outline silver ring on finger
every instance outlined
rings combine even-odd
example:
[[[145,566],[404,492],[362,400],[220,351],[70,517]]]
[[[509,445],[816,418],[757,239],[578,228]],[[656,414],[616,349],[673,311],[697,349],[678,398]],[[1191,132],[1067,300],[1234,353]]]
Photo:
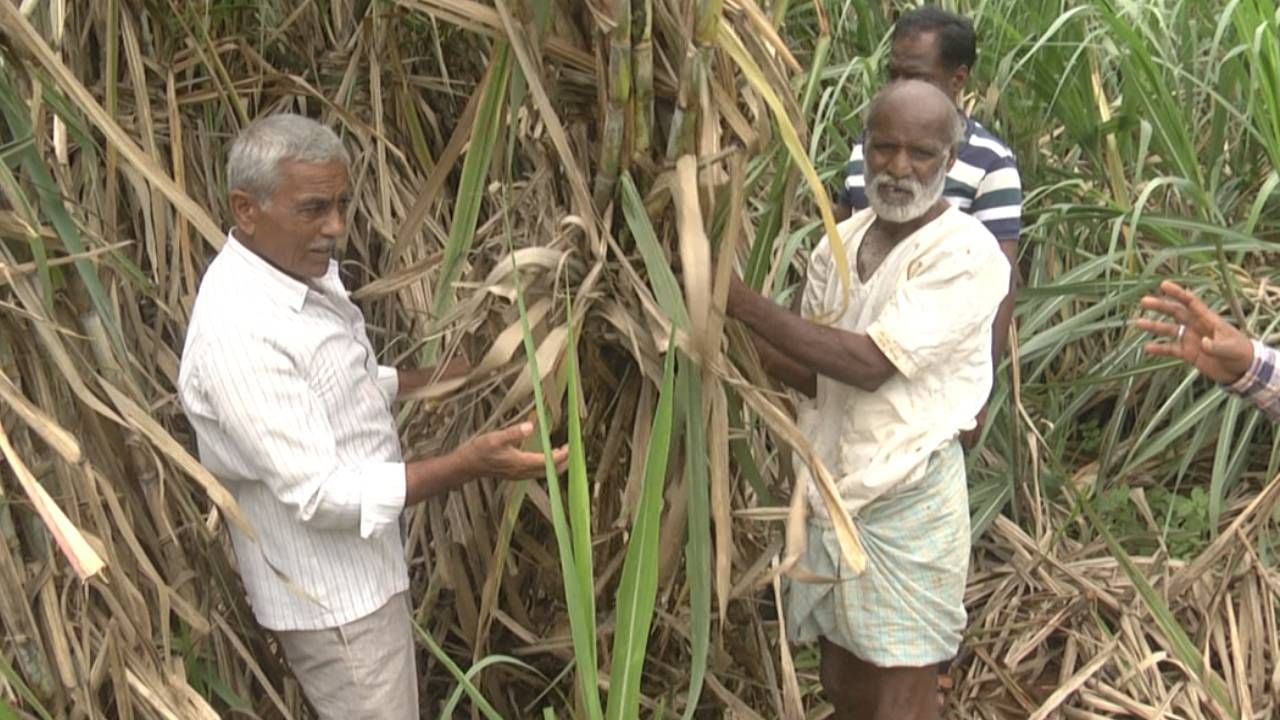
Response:
[[[1186,328],[1185,324],[1181,324],[1178,326],[1176,338],[1178,342],[1181,342],[1184,336]]]

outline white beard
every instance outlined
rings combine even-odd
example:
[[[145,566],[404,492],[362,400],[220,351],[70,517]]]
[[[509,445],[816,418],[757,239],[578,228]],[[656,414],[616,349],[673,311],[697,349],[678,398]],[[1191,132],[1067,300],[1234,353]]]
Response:
[[[892,223],[902,223],[914,220],[925,214],[941,198],[945,185],[946,167],[942,166],[927,186],[912,178],[893,179],[881,174],[867,176],[866,193],[869,204],[879,218]],[[900,188],[912,192],[912,198],[905,202],[889,201],[880,193],[885,186]]]

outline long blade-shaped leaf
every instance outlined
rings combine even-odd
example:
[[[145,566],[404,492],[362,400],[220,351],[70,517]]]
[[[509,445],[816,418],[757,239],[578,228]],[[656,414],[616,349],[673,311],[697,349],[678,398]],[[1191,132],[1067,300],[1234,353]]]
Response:
[[[454,711],[464,693],[474,696],[480,693],[470,681],[488,666],[504,664],[512,665],[531,672],[536,672],[531,666],[515,658],[504,655],[496,654],[487,656],[476,662],[468,669],[442,709],[439,717],[443,720],[451,720],[454,716]],[[419,633],[423,631],[419,627]],[[435,649],[431,649],[434,654]]]
[[[671,441],[675,393],[675,351],[667,353],[656,413],[653,422],[643,476],[640,505],[627,547],[621,580],[617,592],[617,616],[606,718],[610,720],[627,720],[638,717],[640,684],[657,590],[659,535],[664,487]]]
[[[780,99],[759,68],[726,23],[720,24],[719,44],[730,56],[743,72],[744,76],[759,93],[771,110],[784,144],[812,192],[821,215],[841,287],[847,290],[850,286],[849,266],[844,246],[836,227],[833,211],[825,190]],[[842,294],[841,312],[848,298],[847,292]]]
[[[86,250],[77,226],[64,204],[55,181],[39,154],[35,144],[26,143],[20,149],[24,168],[35,186],[41,210],[69,251],[76,256],[83,256]],[[112,304],[92,262],[82,257],[78,257],[73,263],[84,284],[93,305],[107,329],[112,346],[122,360],[126,357],[123,336]],[[33,132],[27,109],[19,99],[7,76],[0,73],[0,108],[10,129],[20,139],[30,138]],[[44,284],[48,281],[46,268],[42,274]],[[32,247],[42,251],[42,245],[35,243]],[[46,283],[44,290],[49,291]]]
[[[51,716],[47,709],[42,705],[23,680],[9,663],[4,654],[0,652],[0,678],[4,679],[8,685],[16,690],[16,694],[20,696],[35,713],[43,720],[51,720]]]
[[[706,671],[710,636],[712,568],[710,558],[711,535],[710,506],[706,405],[700,371],[696,364],[682,354],[680,361],[681,394],[685,410],[685,466],[688,495],[688,531],[685,554],[690,596],[691,667],[684,719],[690,720],[696,711]]]
[[[494,68],[477,112],[477,120],[464,162],[445,254],[435,288],[432,310],[432,321],[438,321],[453,304],[454,297],[453,286],[462,270],[462,262],[472,247],[481,203],[484,196],[486,179],[504,112],[510,75],[509,48],[504,43],[494,51]],[[437,333],[423,347],[421,358],[424,365],[434,364],[438,353],[440,337]]]
[[[573,539],[573,534],[566,517],[557,470],[554,464],[550,434],[549,415],[542,390],[536,350],[522,291],[517,287],[516,301],[519,312],[530,376],[535,379],[532,384],[538,423],[537,431],[540,445],[544,452],[547,487],[563,582],[578,673],[579,687],[590,718],[601,717],[594,648],[596,633],[594,615],[588,613],[588,609],[593,603],[586,598],[594,591],[591,584],[581,586]],[[519,279],[517,270],[513,276]]]
[[[1239,716],[1227,689],[1216,673],[1205,665],[1202,657],[1195,645],[1169,609],[1168,605],[1120,545],[1105,523],[1099,516],[1087,497],[1077,494],[1077,502],[1091,523],[1103,538],[1111,552],[1129,577],[1175,656],[1186,666],[1214,700],[1232,717]]]
[[[61,89],[121,153],[123,157],[145,177],[174,207],[188,221],[192,223],[213,247],[220,248],[224,240],[224,235],[205,210],[188,196],[168,177],[151,156],[147,155],[121,128],[112,116],[103,109],[84,85],[58,57],[21,12],[16,3],[1,3],[0,8],[0,32],[7,34],[15,46],[26,50],[49,74]]]
[[[684,328],[689,327],[689,315],[685,305],[683,293],[657,238],[638,190],[628,173],[623,173],[620,179],[620,186],[622,194],[622,208],[631,233],[642,256],[655,297],[659,305],[677,327]]]
[[[472,700],[476,707],[490,720],[503,720],[501,716],[470,681],[470,673],[464,674],[457,665],[439,645],[432,636],[414,622],[413,627],[422,643],[446,668]]]
[[[568,488],[569,512],[573,541],[573,553],[578,576],[578,586],[582,591],[586,617],[595,618],[595,612],[593,553],[591,529],[591,498],[586,466],[585,447],[582,436],[580,405],[581,401],[581,381],[577,360],[577,334],[573,322],[572,303],[566,309],[569,322],[569,345],[566,356],[567,372],[568,436],[569,449]],[[592,660],[591,666],[595,667],[596,638],[594,622],[587,629],[590,640],[589,649]]]

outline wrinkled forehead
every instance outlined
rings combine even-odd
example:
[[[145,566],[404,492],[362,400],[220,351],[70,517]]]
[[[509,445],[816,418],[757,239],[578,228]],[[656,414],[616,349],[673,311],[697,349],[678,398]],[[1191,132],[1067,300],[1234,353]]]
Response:
[[[914,90],[902,90],[884,97],[871,111],[866,130],[868,140],[872,142],[891,142],[896,144],[946,147],[950,143],[954,109],[944,99],[933,98]]]
[[[345,163],[339,161],[315,163],[288,160],[280,163],[279,190],[296,196],[311,195],[335,196],[349,192],[349,171]]]

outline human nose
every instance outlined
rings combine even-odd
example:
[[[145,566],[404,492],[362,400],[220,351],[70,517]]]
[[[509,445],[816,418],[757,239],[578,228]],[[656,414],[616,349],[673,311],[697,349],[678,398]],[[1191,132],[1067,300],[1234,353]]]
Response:
[[[343,210],[341,204],[335,203],[329,210],[325,217],[321,230],[322,234],[328,237],[337,237],[343,234],[345,230],[346,222]]]
[[[911,175],[912,169],[910,159],[905,148],[899,148],[892,152],[885,167],[886,171],[893,177],[898,178],[903,178]]]

